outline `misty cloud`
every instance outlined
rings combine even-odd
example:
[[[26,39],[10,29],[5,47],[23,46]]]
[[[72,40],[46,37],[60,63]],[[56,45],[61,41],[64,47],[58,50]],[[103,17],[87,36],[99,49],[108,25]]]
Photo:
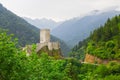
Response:
[[[1,3],[10,10],[14,12],[15,13],[20,16],[24,16],[34,18],[51,18],[58,21],[61,20],[63,20],[75,17],[80,16],[87,14],[93,10],[104,10],[109,8],[113,8],[117,6],[118,7],[117,10],[120,10],[120,0],[0,0]]]

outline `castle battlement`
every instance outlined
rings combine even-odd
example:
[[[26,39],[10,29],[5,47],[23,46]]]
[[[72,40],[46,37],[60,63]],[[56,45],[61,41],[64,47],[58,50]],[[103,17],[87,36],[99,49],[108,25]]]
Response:
[[[48,45],[48,49],[51,50],[55,50],[60,49],[60,46],[59,42],[49,42]]]

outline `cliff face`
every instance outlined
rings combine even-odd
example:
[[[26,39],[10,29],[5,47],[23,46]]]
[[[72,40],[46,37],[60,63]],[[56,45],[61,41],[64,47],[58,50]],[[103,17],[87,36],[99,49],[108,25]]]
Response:
[[[106,64],[110,62],[116,62],[120,63],[120,60],[112,60],[104,59],[104,60],[97,57],[89,54],[87,53],[85,56],[84,62],[91,63],[95,64],[93,63],[100,64]]]
[[[89,54],[87,54],[86,53],[84,62],[93,63],[102,63],[102,60],[101,59]]]
[[[49,50],[48,47],[49,46],[45,46],[41,48],[37,53],[39,55],[42,53],[46,53],[50,56],[54,57],[56,59],[62,59],[63,58],[60,48],[58,49]]]

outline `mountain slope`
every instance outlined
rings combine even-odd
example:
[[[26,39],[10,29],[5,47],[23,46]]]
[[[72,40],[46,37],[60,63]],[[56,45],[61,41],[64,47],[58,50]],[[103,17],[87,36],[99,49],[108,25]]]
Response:
[[[89,15],[81,18],[80,19],[76,18],[78,19],[74,19],[66,21],[54,29],[53,28],[52,33],[53,35],[58,37],[59,38],[60,38],[66,42],[71,46],[73,46],[79,42],[80,41],[81,41],[90,35],[90,32],[99,27],[99,26],[104,24],[107,19],[113,17],[115,15],[120,13],[120,12],[112,10],[112,11],[103,12],[103,13]]]
[[[18,44],[22,46],[26,46],[24,45],[29,44],[38,43],[39,41],[40,36],[39,35],[40,31],[39,33],[40,30],[36,27],[32,25],[31,26],[28,22],[21,18],[16,15],[2,6],[2,4],[0,4],[0,28],[7,29],[9,30],[8,34],[14,34],[14,37],[18,38]],[[57,38],[53,36],[51,36],[51,40],[53,41],[57,41],[59,40],[61,44],[62,51],[65,53],[69,51],[69,48],[68,47],[64,42]],[[67,49],[64,49],[65,48]]]
[[[51,29],[53,29],[62,23],[63,22],[56,22],[50,19],[42,18],[44,19],[33,19],[25,17],[22,19],[24,19],[29,23],[39,28],[39,29],[46,28],[53,30]]]
[[[88,45],[86,51],[87,49],[87,53],[94,55],[102,59],[120,59],[120,15],[118,16],[113,17],[115,18],[109,19],[108,19],[104,26],[102,26],[96,30],[94,30],[94,31],[90,36],[89,38],[91,39],[88,41]]]
[[[73,49],[71,54],[69,55],[71,56],[76,55],[73,57],[76,57],[80,55],[84,56],[86,52],[87,53],[89,54],[97,57],[104,60],[116,60],[116,61],[120,60],[120,15],[118,16],[113,17],[115,18],[109,19],[108,19],[106,23],[105,22],[104,26],[102,26],[99,28],[93,31],[93,32],[88,38],[84,40],[79,42],[80,43],[76,45]],[[82,57],[83,58],[78,58],[80,59],[84,58]],[[79,54],[76,54],[77,53]]]
[[[16,15],[2,6],[2,4],[0,4],[0,27],[6,29],[10,30],[9,31],[9,34],[11,34],[11,33],[15,35],[15,38],[16,36],[19,40],[18,41],[21,46],[25,46],[25,44],[27,44],[34,43],[39,41],[39,37],[38,39],[39,35],[39,29],[34,26],[27,23],[27,22]]]

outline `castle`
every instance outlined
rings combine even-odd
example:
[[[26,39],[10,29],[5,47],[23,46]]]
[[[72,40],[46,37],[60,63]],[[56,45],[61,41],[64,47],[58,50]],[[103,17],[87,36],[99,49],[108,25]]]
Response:
[[[51,42],[50,39],[50,30],[48,29],[41,29],[40,32],[40,43],[37,43],[36,46],[36,52],[39,53],[41,52],[41,50],[44,52],[48,53],[48,55],[53,56],[58,55],[56,56],[62,57],[60,49],[60,43],[58,42]],[[31,53],[31,47],[33,46],[29,45],[27,47],[27,55],[28,57]],[[45,50],[45,48],[46,48],[46,49]]]

